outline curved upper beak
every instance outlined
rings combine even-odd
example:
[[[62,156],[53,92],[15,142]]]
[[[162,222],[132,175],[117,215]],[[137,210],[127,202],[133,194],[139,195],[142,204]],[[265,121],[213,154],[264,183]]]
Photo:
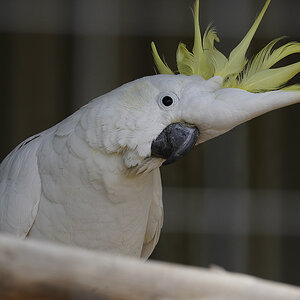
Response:
[[[162,165],[166,165],[176,161],[187,153],[193,148],[197,141],[199,136],[199,130],[194,126],[188,124],[182,123],[173,123],[166,127],[152,143],[151,148],[151,154],[156,157],[163,158],[167,160]]]

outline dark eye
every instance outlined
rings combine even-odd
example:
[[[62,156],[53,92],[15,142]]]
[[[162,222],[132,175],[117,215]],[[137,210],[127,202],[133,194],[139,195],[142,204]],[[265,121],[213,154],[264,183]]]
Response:
[[[165,110],[169,110],[173,109],[173,108],[178,102],[178,97],[175,93],[171,92],[161,92],[158,96],[158,104],[161,109]]]
[[[169,96],[164,96],[162,99],[162,104],[167,107],[172,105],[173,103],[173,99]]]

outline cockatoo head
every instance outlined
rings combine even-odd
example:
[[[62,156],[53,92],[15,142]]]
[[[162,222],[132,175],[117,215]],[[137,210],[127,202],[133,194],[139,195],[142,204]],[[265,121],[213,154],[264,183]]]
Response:
[[[237,88],[224,88],[222,77],[216,76],[206,80],[200,76],[194,75],[190,76],[180,75],[158,75],[149,78],[151,82],[157,89],[153,96],[155,100],[153,111],[159,115],[157,122],[158,127],[154,136],[155,138],[151,145],[152,155],[167,159],[163,164],[168,164],[173,162],[188,152],[193,146],[220,135],[230,130],[236,126],[260,115],[275,109],[289,105],[300,101],[300,92],[284,91],[274,91],[262,93],[253,93]]]
[[[300,86],[296,85],[283,88],[284,84],[300,71],[300,62],[279,68],[270,68],[283,58],[291,54],[300,52],[300,44],[295,42],[288,43],[274,50],[274,46],[278,39],[273,41],[260,51],[255,57],[248,61],[246,57],[246,52],[253,36],[269,4],[268,0],[249,31],[240,43],[235,47],[227,58],[214,47],[214,41],[219,41],[214,28],[208,28],[202,37],[200,32],[198,15],[199,1],[195,0],[194,23],[195,35],[192,53],[189,52],[184,44],[179,44],[176,57],[179,75],[175,75],[167,65],[160,59],[154,43],[152,43],[153,56],[158,70],[163,75],[156,75],[142,78],[121,87],[113,92],[114,99],[119,102],[112,105],[120,108],[120,113],[111,115],[111,119],[118,118],[114,123],[114,127],[109,129],[111,143],[106,148],[116,144],[122,153],[125,165],[130,172],[136,174],[150,171],[164,163],[169,164],[183,156],[194,146],[226,132],[234,127],[266,112],[282,107],[296,103],[300,101]]]
[[[237,88],[224,88],[222,77],[216,76],[206,80],[198,75],[187,76],[183,75],[165,75],[161,74],[142,78],[127,84],[112,92],[114,101],[119,101],[111,104],[120,109],[120,113],[110,117],[111,121],[117,116],[113,126],[117,129],[116,143],[123,153],[123,159],[130,173],[141,173],[149,171],[162,164],[169,164],[184,156],[194,146],[224,133],[238,125],[269,111],[295,103],[300,102],[300,91],[273,91],[262,93],[253,93]],[[108,132],[112,135],[114,130],[110,128]]]

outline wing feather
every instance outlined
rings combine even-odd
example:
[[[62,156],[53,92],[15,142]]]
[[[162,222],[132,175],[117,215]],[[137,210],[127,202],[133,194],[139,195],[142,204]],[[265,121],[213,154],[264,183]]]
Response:
[[[37,162],[37,156],[36,154],[40,145],[40,136],[36,135],[26,140],[14,149],[4,160],[0,166],[0,232],[6,232],[25,238],[31,228],[36,216],[40,199],[41,189],[41,185]]]
[[[148,219],[146,232],[142,249],[141,258],[147,259],[153,251],[159,239],[160,234],[163,223],[163,211],[162,194],[162,190],[160,172],[157,168],[154,172],[153,194],[153,198],[150,207]]]

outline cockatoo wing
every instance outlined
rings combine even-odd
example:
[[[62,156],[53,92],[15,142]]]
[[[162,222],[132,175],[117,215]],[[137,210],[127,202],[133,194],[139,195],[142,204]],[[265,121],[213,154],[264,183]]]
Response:
[[[0,231],[8,232],[25,239],[36,217],[40,199],[41,191],[41,185],[37,162],[37,151],[39,150],[41,135],[36,135],[27,139],[14,149],[5,159],[2,163],[0,169]]]
[[[150,256],[154,249],[159,239],[160,234],[163,223],[163,212],[162,193],[162,189],[160,173],[159,169],[152,171],[156,173],[154,174],[153,191],[153,198],[150,207],[147,225],[145,237],[142,250],[141,257],[142,258],[146,259]]]

